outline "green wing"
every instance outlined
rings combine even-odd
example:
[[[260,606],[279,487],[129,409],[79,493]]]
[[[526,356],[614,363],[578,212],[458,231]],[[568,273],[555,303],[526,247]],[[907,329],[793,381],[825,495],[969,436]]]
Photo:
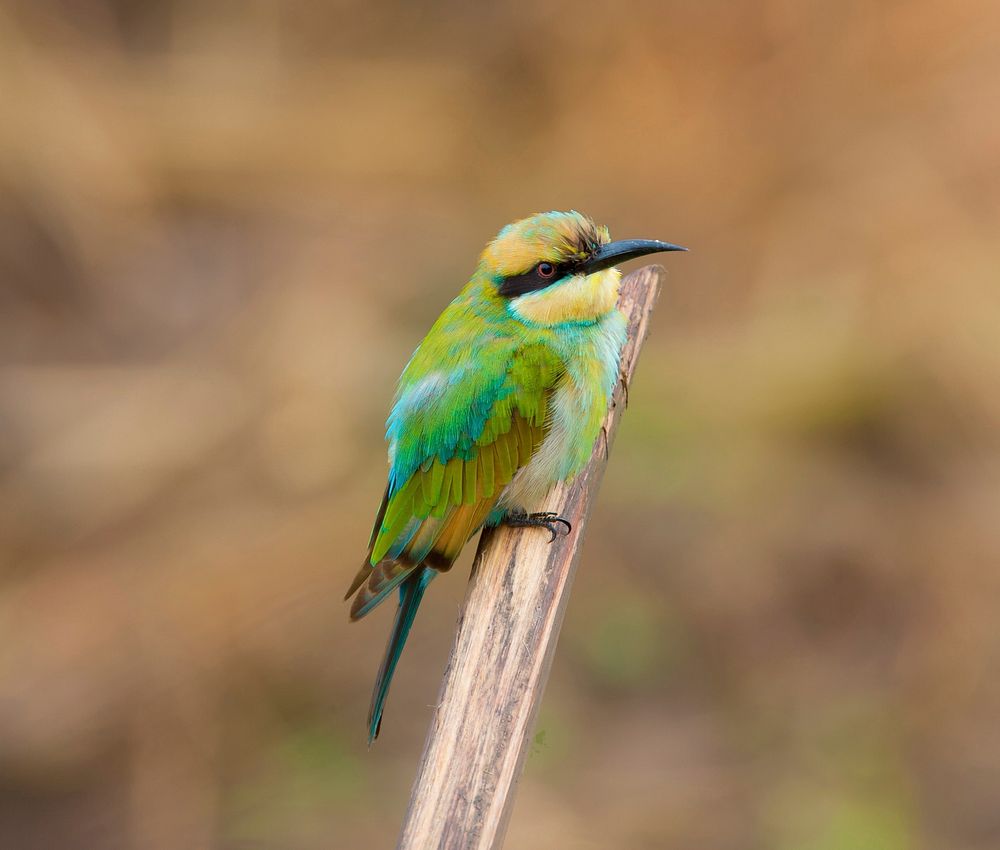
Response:
[[[363,617],[422,563],[439,570],[448,570],[471,535],[480,528],[519,468],[526,465],[546,435],[549,398],[562,373],[562,364],[547,345],[526,346],[510,358],[490,404],[477,399],[465,410],[456,408],[449,393],[458,398],[468,397],[469,388],[458,383],[416,409],[408,424],[425,429],[434,419],[436,405],[444,423],[462,422],[464,428],[443,429],[440,438],[432,431],[417,435],[416,443],[426,447],[413,471],[395,485],[392,474],[372,532],[368,556],[346,596],[357,593],[351,608],[352,619]],[[472,371],[469,381],[483,376]],[[402,394],[396,408],[406,399]]]

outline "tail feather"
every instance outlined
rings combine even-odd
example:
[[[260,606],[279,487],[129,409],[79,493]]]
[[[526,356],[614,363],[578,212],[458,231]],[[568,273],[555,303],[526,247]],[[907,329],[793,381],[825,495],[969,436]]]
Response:
[[[378,737],[383,711],[391,681],[426,587],[437,573],[429,567],[420,567],[410,574],[399,588],[399,606],[386,649],[384,657],[376,678],[368,719],[369,731],[369,746]]]
[[[409,560],[392,560],[386,559],[374,567],[367,582],[361,586],[351,604],[350,617],[353,622],[366,615],[384,600],[419,567]]]

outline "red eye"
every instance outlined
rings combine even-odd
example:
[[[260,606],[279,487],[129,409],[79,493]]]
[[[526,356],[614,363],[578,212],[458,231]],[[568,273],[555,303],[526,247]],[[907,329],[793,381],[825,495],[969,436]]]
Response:
[[[538,263],[537,269],[536,269],[539,276],[543,278],[550,278],[554,275],[556,270],[553,264],[546,262]]]

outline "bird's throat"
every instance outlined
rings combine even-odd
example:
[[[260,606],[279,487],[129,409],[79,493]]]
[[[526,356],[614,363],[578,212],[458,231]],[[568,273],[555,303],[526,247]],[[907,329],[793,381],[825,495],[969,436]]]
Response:
[[[519,296],[511,300],[510,309],[518,317],[533,324],[545,326],[593,321],[607,314],[617,303],[621,274],[615,267],[587,275],[579,275],[545,289]]]

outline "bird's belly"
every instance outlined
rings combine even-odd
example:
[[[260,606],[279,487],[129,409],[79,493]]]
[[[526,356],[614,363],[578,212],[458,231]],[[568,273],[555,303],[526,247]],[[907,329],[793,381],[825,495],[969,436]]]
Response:
[[[624,317],[616,310],[587,337],[574,341],[574,355],[567,365],[567,372],[554,391],[549,406],[549,429],[544,440],[525,466],[518,471],[501,496],[498,507],[507,510],[518,509],[530,512],[538,510],[552,486],[557,482],[571,479],[589,460],[594,443],[598,436],[618,374],[620,353],[625,334]]]
[[[539,510],[546,495],[556,482],[571,477],[577,472],[580,465],[576,460],[582,453],[580,446],[586,445],[588,454],[596,434],[583,427],[583,416],[564,415],[571,409],[579,410],[579,394],[572,388],[558,389],[552,398],[552,406],[555,412],[547,435],[527,464],[518,471],[501,496],[500,506],[507,510],[518,509],[530,512]]]

